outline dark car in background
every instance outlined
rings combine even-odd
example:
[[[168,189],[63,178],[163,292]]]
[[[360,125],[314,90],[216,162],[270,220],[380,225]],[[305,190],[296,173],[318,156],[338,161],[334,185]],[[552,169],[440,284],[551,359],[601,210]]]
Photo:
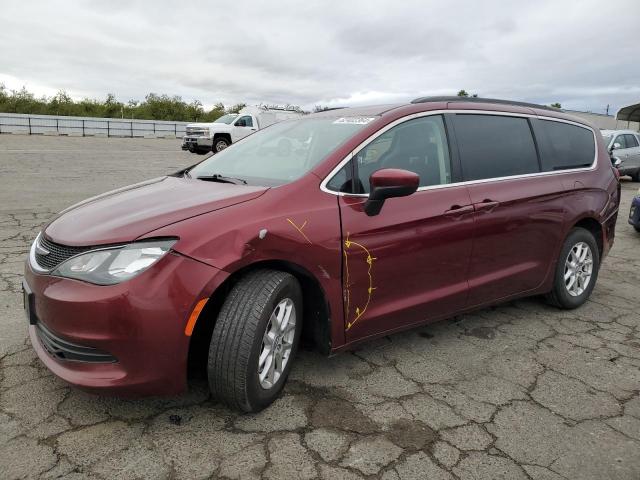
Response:
[[[590,124],[551,108],[501,100],[426,97],[407,104],[332,110],[272,125],[184,171],[114,191],[70,207],[45,226],[33,244],[25,266],[24,297],[32,344],[41,360],[60,378],[89,390],[121,395],[175,394],[186,389],[188,362],[206,367],[213,398],[244,411],[257,411],[272,403],[284,385],[301,338],[325,354],[336,353],[371,339],[520,297],[542,295],[559,308],[577,308],[588,299],[597,280],[600,263],[613,244],[620,189],[601,135]],[[294,145],[274,153],[272,145]]]

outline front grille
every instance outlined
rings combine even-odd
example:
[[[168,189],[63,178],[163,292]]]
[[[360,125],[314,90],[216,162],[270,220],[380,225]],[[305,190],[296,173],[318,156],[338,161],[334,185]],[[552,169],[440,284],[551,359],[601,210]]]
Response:
[[[36,331],[42,345],[47,352],[54,357],[61,360],[72,361],[77,361],[95,363],[112,363],[117,362],[116,358],[110,354],[91,347],[81,346],[62,339],[52,332],[39,321],[36,325]]]
[[[197,128],[186,128],[186,135],[202,136],[203,134],[205,137],[208,133],[208,131],[203,129]]]
[[[39,240],[39,244],[43,249],[47,250],[50,254],[43,255],[36,252],[35,257],[38,264],[42,269],[50,270],[54,268],[64,261],[71,257],[89,250],[96,247],[80,247],[60,245],[49,240],[42,235]]]

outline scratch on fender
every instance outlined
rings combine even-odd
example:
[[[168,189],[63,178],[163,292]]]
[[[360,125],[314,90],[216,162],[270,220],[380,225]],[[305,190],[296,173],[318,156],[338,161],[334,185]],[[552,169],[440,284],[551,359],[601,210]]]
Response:
[[[296,225],[290,218],[287,218],[287,220],[304,238],[309,244],[313,244],[313,243],[307,236],[303,231],[304,227],[308,224],[306,219],[303,224],[300,226]]]
[[[370,303],[373,293],[376,288],[373,285],[373,277],[372,272],[373,262],[378,259],[372,256],[368,249],[363,245],[349,239],[349,233],[347,233],[347,237],[344,244],[345,248],[344,252],[345,262],[345,275],[346,297],[346,314],[347,320],[349,319],[351,307],[351,285],[350,280],[348,255],[347,250],[351,249],[353,246],[357,247],[366,254],[365,260],[367,264],[367,274],[368,278],[367,295],[367,299],[364,307],[356,306],[355,311],[355,315],[352,321],[348,321],[346,328],[347,331],[364,315]]]

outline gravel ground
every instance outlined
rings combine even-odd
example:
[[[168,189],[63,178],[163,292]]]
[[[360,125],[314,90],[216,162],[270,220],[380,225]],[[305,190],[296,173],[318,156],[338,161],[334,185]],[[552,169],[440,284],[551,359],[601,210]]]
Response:
[[[513,302],[375,341],[350,352],[328,359],[302,351],[282,397],[270,408],[258,415],[237,415],[210,400],[204,381],[192,382],[189,392],[179,397],[131,401],[91,396],[63,384],[42,366],[29,345],[21,304],[20,279],[27,248],[42,224],[57,211],[88,196],[187,166],[197,158],[179,150],[178,140],[39,137],[1,135],[0,140],[0,441],[1,478],[181,478],[354,479],[366,477],[390,479],[640,479],[640,237],[626,222],[629,204],[639,185],[625,180],[616,245],[604,262],[592,300],[576,311],[558,311],[536,298]]]

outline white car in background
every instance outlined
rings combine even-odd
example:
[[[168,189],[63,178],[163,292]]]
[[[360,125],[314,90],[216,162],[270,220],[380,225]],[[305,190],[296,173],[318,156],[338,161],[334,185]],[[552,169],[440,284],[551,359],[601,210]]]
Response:
[[[227,114],[210,123],[194,123],[186,125],[186,134],[183,138],[182,149],[201,154],[212,152],[216,153],[226,148],[230,145],[258,130],[281,121],[299,118],[304,114],[298,111],[281,108],[251,107],[245,107],[237,114]]]
[[[605,145],[609,152],[620,175],[629,175],[636,182],[640,181],[640,133],[629,130],[601,130],[605,143]]]

